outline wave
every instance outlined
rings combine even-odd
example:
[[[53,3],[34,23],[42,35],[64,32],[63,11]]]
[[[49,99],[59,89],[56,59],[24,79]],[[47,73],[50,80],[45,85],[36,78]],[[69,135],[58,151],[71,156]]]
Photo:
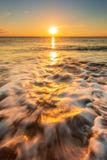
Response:
[[[65,50],[78,51],[107,51],[107,46],[64,46],[66,47],[62,47],[57,50]]]
[[[31,51],[41,51],[50,50],[65,51],[107,51],[107,46],[63,46],[59,47],[61,46],[55,46],[57,47],[53,49],[49,47],[42,47],[38,48],[40,47],[36,48],[32,48]]]

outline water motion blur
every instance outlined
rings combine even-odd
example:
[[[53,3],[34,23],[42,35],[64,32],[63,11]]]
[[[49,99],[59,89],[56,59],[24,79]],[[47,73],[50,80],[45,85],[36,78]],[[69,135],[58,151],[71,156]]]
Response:
[[[60,160],[84,160],[91,160],[93,157],[92,153],[98,158],[106,160],[106,144],[107,140],[106,133],[106,119],[107,91],[107,38],[60,38],[56,37],[50,38],[44,38],[0,38],[0,159],[3,160],[9,159],[10,160],[22,159],[27,160]],[[95,148],[101,147],[100,152]]]

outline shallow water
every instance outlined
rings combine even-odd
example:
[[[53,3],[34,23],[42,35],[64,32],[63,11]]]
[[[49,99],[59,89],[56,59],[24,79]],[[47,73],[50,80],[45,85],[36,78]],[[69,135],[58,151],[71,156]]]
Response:
[[[101,159],[106,160],[106,155],[107,151],[106,147],[107,143],[107,137],[106,118],[107,114],[106,110],[107,104],[107,38],[0,38],[0,159],[5,160],[8,156],[8,159],[43,160],[58,160],[83,159],[88,160]],[[101,149],[101,153],[94,149],[99,146]],[[95,143],[95,147],[90,144]]]

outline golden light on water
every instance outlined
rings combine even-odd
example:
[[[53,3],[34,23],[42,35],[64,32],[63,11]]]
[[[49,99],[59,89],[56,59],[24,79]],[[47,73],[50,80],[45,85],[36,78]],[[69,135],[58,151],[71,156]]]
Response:
[[[42,123],[46,123],[44,124],[48,123],[46,124],[60,122],[63,120],[72,116],[74,116],[80,113],[80,111],[81,113],[83,109],[79,108],[75,108],[71,110],[73,111],[67,111],[67,107],[66,106],[63,108],[56,108],[49,110],[43,112],[41,119]]]
[[[52,62],[52,64],[55,64],[56,62],[57,56],[57,52],[56,52],[53,50],[54,51],[50,52],[50,58]],[[51,48],[53,49],[55,49],[55,39],[56,38],[52,37],[51,42]]]
[[[49,28],[49,33],[53,35],[57,34],[58,30],[57,27],[53,26]]]
[[[52,42],[51,40],[52,46],[51,48],[54,49],[55,47],[55,39],[56,38],[52,37]]]
[[[50,52],[50,56],[52,61],[54,61],[55,60],[57,56],[57,52]]]

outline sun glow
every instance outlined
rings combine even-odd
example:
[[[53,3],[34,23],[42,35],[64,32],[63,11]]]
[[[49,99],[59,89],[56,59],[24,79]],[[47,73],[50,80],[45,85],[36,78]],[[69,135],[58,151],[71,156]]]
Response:
[[[57,27],[54,26],[49,28],[49,33],[53,35],[57,34],[58,30]]]

